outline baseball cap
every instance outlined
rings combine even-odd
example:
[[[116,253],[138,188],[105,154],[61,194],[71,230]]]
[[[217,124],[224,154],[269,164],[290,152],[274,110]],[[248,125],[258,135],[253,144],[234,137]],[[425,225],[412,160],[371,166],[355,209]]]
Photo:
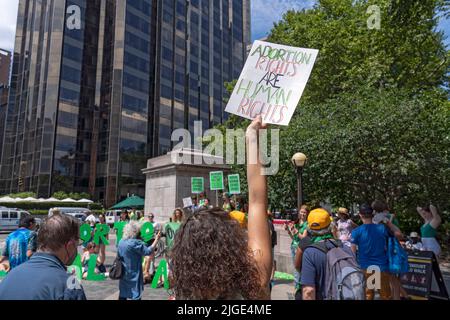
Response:
[[[241,227],[245,228],[247,223],[245,213],[236,210],[229,213],[230,217],[235,220],[238,221],[241,226]]]
[[[349,213],[347,208],[340,207],[338,210],[339,215],[340,214],[343,214],[348,215]]]
[[[320,230],[328,227],[331,223],[332,219],[328,212],[324,209],[320,208],[318,209],[313,210],[309,213],[308,220],[308,225],[309,229],[314,230]]]
[[[359,213],[365,215],[373,214],[373,210],[371,206],[368,204],[363,204],[359,206]]]

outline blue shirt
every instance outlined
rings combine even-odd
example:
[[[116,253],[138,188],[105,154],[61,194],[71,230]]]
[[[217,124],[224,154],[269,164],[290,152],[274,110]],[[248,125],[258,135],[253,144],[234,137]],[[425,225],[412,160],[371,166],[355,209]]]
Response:
[[[13,269],[28,260],[27,253],[28,250],[32,251],[36,251],[36,234],[35,232],[25,228],[19,228],[8,236],[6,240],[6,245],[1,255],[8,257],[10,268]]]
[[[389,233],[388,230],[384,224],[364,224],[352,231],[352,244],[358,245],[357,258],[362,269],[366,269],[370,266],[378,266],[382,272],[388,271],[389,265],[387,251],[387,241],[389,237]]]
[[[68,274],[64,265],[56,256],[45,253],[36,253],[30,259],[13,270],[8,274],[0,284],[0,300],[87,300],[84,291],[81,285],[75,277]]]
[[[123,275],[119,282],[119,291],[120,289],[119,297],[122,298],[137,300],[141,298],[144,287],[142,264],[142,257],[153,254],[153,249],[142,241],[137,239],[123,239],[119,242],[118,249],[118,255],[122,258],[123,268]]]
[[[315,287],[316,295],[316,300],[324,300],[326,297],[326,275],[327,257],[325,252],[315,247],[308,247],[303,249],[310,241],[309,239],[305,238],[300,244],[303,248],[301,275],[300,282],[302,286],[308,286]],[[336,247],[333,242],[347,252],[352,254],[350,247],[340,245],[335,241],[326,240],[317,243],[323,245],[324,242],[328,250]]]

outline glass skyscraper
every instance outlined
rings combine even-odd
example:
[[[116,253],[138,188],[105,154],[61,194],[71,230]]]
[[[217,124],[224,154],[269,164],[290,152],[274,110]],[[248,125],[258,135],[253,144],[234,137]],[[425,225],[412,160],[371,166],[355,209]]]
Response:
[[[187,128],[193,133],[194,121],[202,120],[204,130],[226,120],[223,99],[225,95],[224,82],[238,78],[246,58],[246,47],[250,40],[250,0],[20,0],[11,86],[9,97],[0,174],[0,193],[35,191],[45,198],[57,190],[87,192],[108,206],[130,193],[144,195],[145,178],[141,171],[146,165],[146,159],[171,151],[171,132],[178,128]],[[78,13],[74,8],[79,8],[80,26],[71,26]]]

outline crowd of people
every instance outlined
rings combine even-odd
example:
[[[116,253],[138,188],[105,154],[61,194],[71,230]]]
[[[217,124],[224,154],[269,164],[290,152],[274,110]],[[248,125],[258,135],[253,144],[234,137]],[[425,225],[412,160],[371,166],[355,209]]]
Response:
[[[258,131],[266,126],[258,116],[249,126],[246,133],[247,156],[257,154],[257,161],[247,162],[248,199],[237,199],[225,194],[222,208],[214,208],[205,194],[191,198],[193,205],[185,211],[178,207],[164,230],[154,220],[154,215],[134,210],[121,212],[120,221],[126,223],[117,246],[117,260],[120,266],[119,287],[119,300],[141,300],[145,284],[154,274],[158,244],[164,233],[170,240],[166,253],[170,287],[173,299],[270,299],[275,269],[274,248],[277,244],[277,236],[268,205],[267,177],[261,173],[263,168],[259,154]],[[395,239],[409,248],[420,250],[432,250],[438,257],[440,248],[436,238],[436,231],[441,222],[437,209],[433,205],[416,208],[424,221],[421,231],[421,241],[415,232],[406,243],[395,217],[384,202],[377,200],[370,204],[364,204],[359,207],[359,221],[353,221],[348,209],[340,207],[335,216],[323,208],[310,209],[305,205],[300,207],[297,221],[286,224],[285,228],[292,238],[291,252],[295,271],[296,300],[346,299],[374,299],[376,289],[380,292],[380,299],[399,299],[407,296],[401,286],[398,271],[393,273],[387,247],[390,239]],[[90,259],[96,255],[96,272],[105,274],[106,244],[101,241],[96,244],[92,240],[97,224],[106,225],[105,216],[88,216],[84,222],[90,225],[92,238],[87,241],[80,240],[79,221],[69,216],[56,212],[44,220],[37,235],[34,231],[35,221],[31,216],[22,220],[18,230],[8,236],[0,263],[5,268],[4,262],[8,261],[8,274],[0,284],[0,299],[69,299],[82,300],[86,298],[82,285],[67,270],[77,257],[78,249],[82,247],[83,277],[86,277]],[[344,280],[336,281],[336,272],[344,265],[352,271],[352,287],[346,292],[341,291],[347,284]],[[366,285],[374,266],[380,271],[380,286],[374,288]],[[142,239],[141,230],[144,222],[151,222],[154,228],[154,238]]]
[[[389,252],[389,240],[394,238],[402,249],[425,251],[432,251],[438,260],[441,250],[436,237],[437,229],[441,223],[441,219],[435,206],[431,205],[417,208],[418,213],[423,217],[424,223],[421,229],[421,238],[417,232],[412,232],[408,238],[400,231],[398,218],[391,213],[386,203],[380,200],[376,200],[369,204],[363,204],[359,206],[358,218],[360,225],[353,220],[347,208],[339,208],[335,214],[322,208],[316,208],[310,212],[307,206],[303,205],[299,211],[299,216],[297,220],[285,224],[285,228],[292,239],[291,246],[292,257],[295,268],[295,294],[296,300],[328,299],[330,294],[328,284],[326,283],[330,265],[327,254],[330,249],[337,246],[349,254],[347,259],[356,261],[358,267],[365,275],[365,282],[371,277],[374,266],[380,272],[380,284],[378,289],[381,300],[395,300],[408,299],[408,295],[402,287],[400,279],[401,273],[396,270],[392,270]],[[366,282],[361,284],[365,285],[365,299],[374,300],[375,289],[369,287]],[[320,244],[323,248],[319,247],[315,244]]]

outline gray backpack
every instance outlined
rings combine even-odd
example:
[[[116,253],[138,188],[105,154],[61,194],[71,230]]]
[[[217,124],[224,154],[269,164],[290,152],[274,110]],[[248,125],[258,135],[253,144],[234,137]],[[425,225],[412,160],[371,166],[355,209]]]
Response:
[[[330,241],[335,247],[329,250],[324,243],[317,243],[310,246],[314,247],[327,254],[327,262],[325,280],[326,295],[324,298],[327,300],[365,300],[365,294],[366,284],[365,275],[357,263],[355,255],[344,250],[340,242]]]

